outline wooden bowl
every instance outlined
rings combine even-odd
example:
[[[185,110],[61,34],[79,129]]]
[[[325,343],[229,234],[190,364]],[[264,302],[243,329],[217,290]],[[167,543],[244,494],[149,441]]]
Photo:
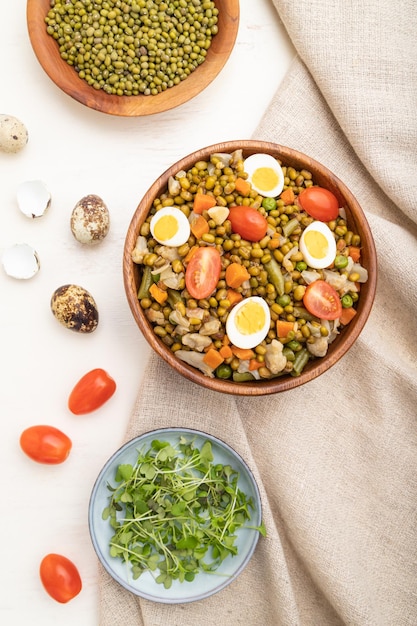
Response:
[[[324,166],[313,159],[293,149],[269,142],[245,140],[220,143],[199,150],[183,158],[163,173],[151,186],[137,207],[128,229],[124,245],[123,266],[124,285],[130,309],[139,328],[152,348],[172,367],[180,374],[190,380],[209,389],[234,395],[253,396],[272,394],[292,389],[313,380],[331,367],[349,350],[360,334],[369,316],[375,295],[377,275],[377,264],[375,246],[369,226],[361,207],[347,186]],[[348,223],[351,229],[361,236],[361,263],[368,271],[368,281],[362,285],[356,315],[353,319],[330,345],[326,356],[309,362],[298,377],[287,375],[267,380],[240,383],[205,376],[198,370],[181,361],[174,354],[154,333],[151,325],[146,318],[137,299],[137,295],[141,280],[141,267],[132,261],[131,255],[141,228],[156,197],[166,190],[169,177],[181,170],[188,170],[196,161],[208,159],[212,153],[231,152],[239,148],[243,150],[244,157],[260,152],[268,153],[281,160],[284,165],[293,166],[298,170],[305,169],[311,172],[315,183],[332,191],[338,198],[341,206],[345,206]]]
[[[61,58],[57,42],[46,31],[45,18],[50,8],[50,0],[27,0],[27,23],[30,40],[35,54],[44,70],[56,85],[75,100],[89,107],[105,113],[121,116],[143,116],[162,112],[181,105],[201,92],[212,82],[223,68],[231,53],[237,36],[239,21],[239,0],[214,0],[219,10],[218,23],[218,32],[213,39],[204,62],[199,66],[184,80],[177,85],[155,95],[120,96],[110,95],[102,90],[95,89],[78,76],[77,72]]]

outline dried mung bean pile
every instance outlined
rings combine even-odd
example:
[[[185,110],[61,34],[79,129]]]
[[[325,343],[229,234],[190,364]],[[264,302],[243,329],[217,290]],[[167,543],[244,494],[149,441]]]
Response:
[[[61,57],[76,70],[79,76],[95,89],[118,96],[155,95],[178,84],[189,76],[205,59],[213,37],[217,34],[218,11],[212,0],[51,0],[51,7],[45,19],[47,31],[57,42]]]

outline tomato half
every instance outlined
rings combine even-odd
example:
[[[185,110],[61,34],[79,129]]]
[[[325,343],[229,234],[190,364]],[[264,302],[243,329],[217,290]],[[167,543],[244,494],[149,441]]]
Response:
[[[208,297],[215,289],[220,276],[221,268],[221,261],[220,254],[216,248],[207,246],[198,248],[191,258],[186,268],[185,277],[186,287],[192,298],[201,299]]]
[[[58,464],[63,462],[67,459],[72,447],[72,442],[65,434],[55,427],[46,425],[38,425],[30,427],[23,431],[20,437],[20,445],[24,453],[36,462],[46,464]]]
[[[233,232],[239,234],[244,240],[255,242],[260,241],[265,236],[268,227],[268,223],[265,217],[257,210],[251,207],[245,206],[232,206],[229,211],[228,220],[230,221]]]
[[[72,561],[61,555],[52,553],[45,556],[41,562],[39,572],[42,584],[49,595],[58,602],[62,603],[66,603],[79,594],[82,588],[82,583],[80,575],[77,568]]]
[[[317,280],[307,286],[303,299],[304,306],[311,314],[321,319],[332,320],[339,318],[342,312],[342,306],[340,298],[336,290],[326,282],[322,280]]]
[[[299,195],[297,201],[300,207],[316,220],[327,222],[336,219],[339,213],[339,202],[335,195],[329,190],[315,185],[304,190]]]
[[[104,370],[100,368],[96,368],[84,375],[77,383],[70,394],[68,401],[68,407],[72,413],[79,415],[89,413],[96,410],[109,400],[116,390],[116,384],[113,378]]]

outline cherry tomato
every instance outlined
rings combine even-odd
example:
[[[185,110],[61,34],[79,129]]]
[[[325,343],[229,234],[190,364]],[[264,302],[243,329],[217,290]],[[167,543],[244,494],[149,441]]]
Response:
[[[326,282],[322,280],[316,280],[307,286],[303,299],[304,306],[311,314],[321,319],[330,320],[338,319],[342,312],[342,306],[340,298],[336,290]]]
[[[108,401],[114,393],[116,389],[116,384],[113,378],[104,370],[99,367],[90,371],[81,378],[77,383],[70,394],[68,401],[68,407],[72,413],[79,415],[89,413],[101,407],[104,403]]]
[[[71,440],[62,432],[54,427],[46,425],[39,425],[30,427],[23,431],[20,437],[20,445],[23,451],[33,460],[39,463],[48,464],[58,464],[64,462],[70,453],[72,446]]]
[[[77,568],[72,561],[61,555],[52,553],[45,556],[41,562],[39,571],[42,584],[49,595],[58,602],[62,603],[66,603],[79,594],[82,588],[82,583],[80,575]]]
[[[305,211],[312,217],[317,220],[327,222],[336,219],[339,213],[339,202],[335,195],[331,191],[321,187],[313,186],[302,191],[298,197],[298,203],[304,211]]]
[[[217,249],[213,247],[201,247],[196,250],[187,266],[185,276],[186,287],[189,293],[193,298],[200,299],[208,297],[214,290],[220,277],[221,267],[221,260],[220,255]]]
[[[245,206],[232,206],[229,211],[228,220],[230,220],[233,232],[238,233],[244,240],[255,242],[260,241],[265,236],[268,227],[268,223],[265,217],[257,210],[251,207]]]

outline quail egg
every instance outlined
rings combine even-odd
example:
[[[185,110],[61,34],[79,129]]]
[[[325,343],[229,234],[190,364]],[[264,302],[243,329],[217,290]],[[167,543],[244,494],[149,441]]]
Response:
[[[28,279],[36,275],[40,268],[40,263],[38,255],[35,249],[29,245],[24,243],[16,244],[6,249],[3,254],[2,261],[4,271],[11,277],[18,279]]]
[[[45,183],[39,180],[33,180],[31,181],[26,181],[20,184],[17,189],[17,201],[19,208],[23,214],[30,218],[35,218],[43,216],[50,206],[51,202],[51,195]]]
[[[239,348],[248,349],[253,348],[263,341],[270,329],[270,311],[266,302],[262,297],[254,296],[243,300],[234,307],[230,312],[226,321],[226,332],[232,344]]]
[[[74,284],[67,284],[56,289],[52,295],[50,304],[53,315],[62,325],[71,330],[81,333],[90,333],[96,330],[99,319],[97,307],[94,299],[90,293],[82,287]]]
[[[299,247],[305,261],[309,267],[316,269],[322,269],[331,265],[335,259],[336,253],[336,241],[333,233],[325,223],[320,221],[314,221],[304,230],[300,238]]]
[[[276,197],[282,192],[284,184],[284,175],[281,167],[277,160],[272,155],[260,153],[255,153],[244,160],[244,170],[248,176],[248,180],[251,184],[253,189],[261,195],[267,197]]]
[[[108,208],[101,198],[94,194],[90,194],[79,200],[72,211],[70,222],[71,231],[77,241],[83,244],[91,245],[95,245],[101,242],[107,236],[110,226],[110,220]]]
[[[178,247],[184,244],[188,239],[190,235],[190,224],[185,214],[179,209],[171,206],[167,206],[159,210],[152,216],[150,224],[151,234],[158,243],[170,247]]]
[[[0,151],[7,153],[16,153],[24,148],[28,141],[28,132],[24,124],[20,120],[13,116],[5,114],[0,114]]]

